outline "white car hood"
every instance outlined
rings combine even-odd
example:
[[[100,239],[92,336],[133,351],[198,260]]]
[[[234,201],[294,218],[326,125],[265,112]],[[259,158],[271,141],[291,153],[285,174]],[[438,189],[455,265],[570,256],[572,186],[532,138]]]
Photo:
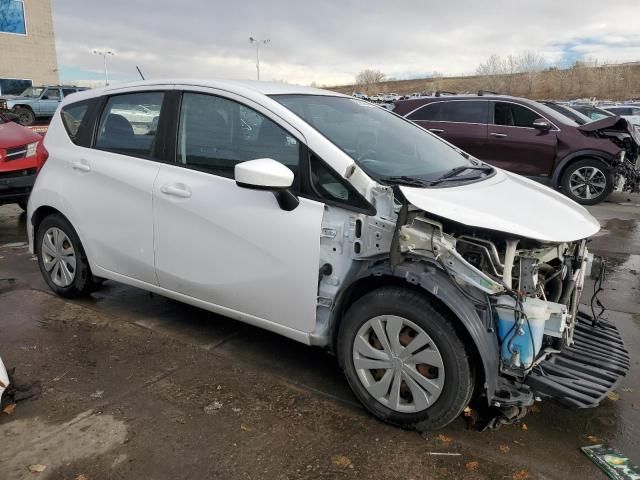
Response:
[[[399,187],[410,203],[422,210],[469,226],[494,230],[546,242],[569,242],[589,237],[600,231],[600,224],[585,208],[557,192],[538,183],[515,174],[498,169],[493,177],[482,181],[460,186],[433,188]]]

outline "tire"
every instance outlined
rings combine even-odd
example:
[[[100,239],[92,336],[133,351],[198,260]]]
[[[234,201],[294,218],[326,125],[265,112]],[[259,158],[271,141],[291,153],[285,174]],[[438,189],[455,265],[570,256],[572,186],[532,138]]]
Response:
[[[22,210],[26,212],[27,210],[28,201],[24,200],[23,201],[17,202],[17,204]]]
[[[96,288],[86,255],[76,232],[69,222],[61,214],[53,214],[44,218],[37,228],[35,239],[35,249],[39,267],[45,281],[56,294],[68,298],[74,298],[88,295]],[[45,234],[47,238],[45,243]]]
[[[563,173],[561,184],[563,193],[574,201],[583,205],[593,205],[604,201],[613,190],[614,186],[614,179],[609,167],[601,161],[594,159],[583,159],[570,164]]]
[[[18,123],[24,126],[32,126],[35,122],[35,115],[33,111],[29,108],[25,107],[18,107],[14,109],[14,113],[19,116]]]
[[[339,330],[337,351],[340,363],[351,389],[369,412],[382,421],[407,429],[432,430],[444,427],[457,418],[468,404],[473,394],[475,380],[468,352],[450,321],[435,310],[425,295],[408,289],[397,287],[385,287],[366,294],[354,303],[345,314]],[[415,355],[405,355],[415,348],[409,347],[419,336],[426,347],[416,348]],[[386,347],[375,332],[376,328],[388,337]],[[440,385],[439,390],[432,385]],[[419,386],[427,384],[426,389]],[[391,355],[386,354],[389,348]]]

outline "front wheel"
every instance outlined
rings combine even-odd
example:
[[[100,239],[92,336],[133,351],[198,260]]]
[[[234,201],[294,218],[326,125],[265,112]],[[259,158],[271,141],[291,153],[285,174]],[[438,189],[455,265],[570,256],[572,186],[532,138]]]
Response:
[[[341,365],[352,390],[367,409],[379,419],[398,426],[426,430],[442,428],[457,418],[468,404],[473,393],[474,377],[467,351],[450,320],[435,310],[427,298],[418,292],[396,287],[380,288],[365,295],[348,310],[341,324],[338,341],[338,353]]]
[[[35,238],[35,248],[40,270],[47,284],[54,292],[63,297],[72,298],[86,295],[94,291],[96,287],[84,249],[75,230],[65,218],[58,214],[53,214],[44,218],[38,226]]]
[[[585,205],[593,205],[604,201],[613,189],[614,179],[612,174],[607,166],[599,160],[591,159],[584,159],[571,164],[567,168],[563,174],[561,183],[563,191],[567,196],[578,203]]]
[[[21,125],[26,126],[32,126],[35,122],[35,115],[33,111],[29,108],[23,107],[18,107],[13,111],[19,117],[18,121]]]

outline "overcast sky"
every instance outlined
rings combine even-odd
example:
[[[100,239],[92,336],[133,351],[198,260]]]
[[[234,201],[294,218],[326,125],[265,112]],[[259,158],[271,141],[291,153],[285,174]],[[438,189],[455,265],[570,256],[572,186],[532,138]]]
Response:
[[[290,83],[328,85],[351,83],[358,72],[365,68],[379,69],[389,76],[407,78],[423,76],[435,71],[448,75],[474,72],[478,64],[492,54],[509,55],[529,49],[545,55],[550,63],[567,63],[583,57],[595,57],[613,62],[640,60],[640,0],[548,0],[522,1],[518,0],[376,1],[323,0],[310,2],[299,0],[232,1],[210,0],[53,0],[52,4],[61,80],[66,81],[102,78],[102,59],[90,53],[93,48],[112,48],[117,54],[108,60],[114,79],[129,80],[138,78],[134,65],[139,65],[147,77],[255,78],[255,49],[248,41],[250,36],[271,41],[261,51],[261,80],[285,80]]]

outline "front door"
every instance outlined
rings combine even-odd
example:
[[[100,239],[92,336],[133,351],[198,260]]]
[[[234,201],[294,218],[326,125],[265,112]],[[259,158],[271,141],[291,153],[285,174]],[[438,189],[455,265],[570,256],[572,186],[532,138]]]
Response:
[[[53,116],[61,99],[61,94],[59,88],[47,88],[37,103],[37,114],[43,116]]]
[[[233,99],[209,94],[204,91],[183,93],[178,121],[176,163],[163,165],[154,186],[154,231],[157,275],[160,286],[222,308],[230,316],[276,330],[280,326],[309,334],[315,326],[319,263],[320,237],[323,203],[303,198],[293,211],[281,210],[272,192],[247,189],[237,186],[233,179],[235,165],[243,161],[260,158],[273,158],[290,168],[298,179],[301,154],[300,136],[294,136],[269,118],[256,106],[250,107]]]
[[[548,131],[539,130],[532,127],[534,121],[541,118],[540,114],[524,106],[515,103],[495,101],[493,105],[492,120],[488,127],[488,138],[486,156],[482,159],[492,164],[512,172],[544,181],[551,175],[555,161],[557,143],[556,126]]]

